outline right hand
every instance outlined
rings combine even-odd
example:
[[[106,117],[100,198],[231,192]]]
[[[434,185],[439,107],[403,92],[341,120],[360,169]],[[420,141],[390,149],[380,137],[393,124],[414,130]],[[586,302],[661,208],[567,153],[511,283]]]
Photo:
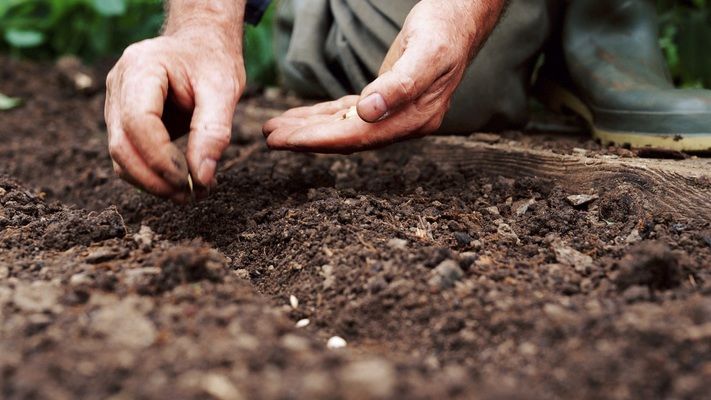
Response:
[[[240,39],[226,36],[208,24],[194,24],[167,35],[137,43],[129,47],[107,77],[107,91],[105,115],[109,136],[109,150],[116,174],[131,184],[155,195],[181,203],[189,202],[191,195],[188,185],[188,171],[192,178],[198,198],[205,197],[216,184],[215,175],[218,160],[230,142],[234,110],[245,85],[245,73]],[[170,140],[189,133],[187,152],[184,156]]]

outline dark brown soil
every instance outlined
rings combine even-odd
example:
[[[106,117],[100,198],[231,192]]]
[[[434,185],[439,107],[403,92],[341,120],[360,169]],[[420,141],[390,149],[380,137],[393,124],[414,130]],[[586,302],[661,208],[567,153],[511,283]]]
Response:
[[[565,198],[570,195],[554,182],[537,179],[512,180],[487,174],[471,177],[441,167],[421,154],[422,141],[347,157],[272,153],[263,146],[259,131],[262,120],[297,101],[274,96],[245,99],[235,120],[236,139],[224,158],[218,193],[203,203],[181,208],[150,197],[115,179],[107,156],[101,94],[78,94],[65,85],[55,68],[0,59],[0,92],[26,99],[24,107],[0,114],[0,398],[206,398],[230,399],[345,398],[704,399],[711,393],[711,224],[702,220],[675,220],[644,208],[634,194],[602,189],[594,202],[574,208]],[[583,135],[562,139],[542,134],[507,133],[495,140],[513,140],[570,154],[577,148],[634,157],[627,149],[602,149]],[[335,334],[347,339],[346,349],[327,350],[326,341]],[[309,318],[307,328],[295,328],[296,321]],[[290,306],[290,295],[298,299],[298,307]]]

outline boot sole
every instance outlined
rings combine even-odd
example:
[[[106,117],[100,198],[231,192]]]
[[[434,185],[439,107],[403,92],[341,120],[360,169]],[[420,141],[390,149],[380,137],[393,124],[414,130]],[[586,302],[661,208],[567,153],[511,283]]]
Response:
[[[632,148],[649,148],[680,151],[701,151],[705,152],[711,150],[711,133],[707,134],[666,133],[662,134],[658,133],[621,131],[600,128],[595,125],[595,116],[590,107],[571,91],[557,83],[546,79],[539,79],[534,90],[539,100],[552,111],[564,114],[572,112],[585,120],[591,129],[593,137],[601,141],[602,145],[609,145],[628,146]]]

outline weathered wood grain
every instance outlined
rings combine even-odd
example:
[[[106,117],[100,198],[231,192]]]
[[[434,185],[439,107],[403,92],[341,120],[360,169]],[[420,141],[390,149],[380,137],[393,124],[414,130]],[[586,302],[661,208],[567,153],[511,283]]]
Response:
[[[656,215],[664,214],[687,219],[711,221],[711,159],[692,159],[679,161],[651,159],[623,158],[612,156],[561,155],[551,151],[531,149],[504,144],[487,144],[460,137],[432,137],[420,141],[421,152],[443,168],[455,168],[466,176],[494,175],[512,178],[535,177],[550,179],[573,193],[587,193],[593,190],[599,193],[617,190],[622,191],[635,191],[644,204],[645,209]]]

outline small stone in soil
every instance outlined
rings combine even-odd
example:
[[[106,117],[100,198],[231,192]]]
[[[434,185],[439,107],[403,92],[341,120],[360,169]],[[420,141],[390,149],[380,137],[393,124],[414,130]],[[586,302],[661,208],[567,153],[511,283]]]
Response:
[[[392,397],[396,387],[397,381],[395,368],[388,361],[377,359],[373,359],[354,362],[344,366],[340,373],[340,380],[350,395],[349,398],[356,398],[360,399],[371,398],[379,399]]]
[[[450,288],[465,275],[463,271],[460,267],[459,263],[451,259],[449,259],[442,262],[431,272],[432,276],[429,281],[429,285],[443,289]]]
[[[468,246],[473,240],[473,238],[468,234],[464,232],[455,232],[454,235],[458,245],[461,247]]]
[[[395,238],[393,238],[389,240],[387,244],[390,248],[394,249],[401,250],[405,249],[407,247],[408,241],[403,239]]]
[[[498,207],[494,206],[492,206],[485,209],[485,210],[494,216],[499,216],[500,214]]]
[[[554,245],[553,249],[558,263],[572,267],[579,272],[584,272],[593,265],[593,259],[588,255],[582,253],[570,247],[560,243]]]
[[[151,228],[145,225],[142,225],[139,230],[139,232],[133,235],[133,239],[136,244],[143,250],[149,250],[152,246],[155,235]]]
[[[535,204],[536,200],[532,198],[533,199],[524,200],[515,202],[512,207],[515,212],[516,216],[521,216],[525,214],[531,206]]]
[[[302,319],[298,321],[297,322],[295,325],[296,328],[303,328],[307,327],[310,323],[310,320],[308,319]]]
[[[337,336],[332,336],[334,337],[329,338],[327,342],[327,348],[333,350],[344,348],[348,345],[347,344],[346,340],[341,337]]]
[[[708,235],[703,237],[704,242],[710,247],[711,247],[711,235]]]
[[[47,282],[38,281],[31,284],[19,284],[15,290],[13,298],[13,303],[21,310],[27,312],[42,312],[51,310],[55,308],[61,292],[59,288]]]
[[[591,195],[581,194],[579,195],[572,195],[567,197],[566,199],[572,206],[576,207],[580,207],[589,204],[600,197],[597,195]]]
[[[104,247],[93,250],[86,256],[85,261],[90,264],[95,264],[105,262],[117,258],[119,255],[119,253],[113,249]]]

